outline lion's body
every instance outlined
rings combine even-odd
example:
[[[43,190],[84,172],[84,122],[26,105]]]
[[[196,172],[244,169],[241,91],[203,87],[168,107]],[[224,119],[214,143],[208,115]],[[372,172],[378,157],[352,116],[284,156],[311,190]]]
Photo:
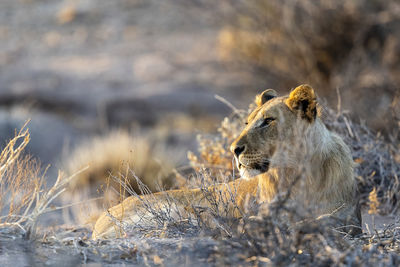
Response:
[[[277,97],[274,91],[268,90],[257,97],[256,102],[258,106],[248,117],[247,126],[232,145],[231,149],[235,156],[242,178],[236,180],[227,184],[222,184],[203,189],[188,189],[168,191],[140,197],[130,197],[120,204],[110,209],[98,219],[93,232],[93,239],[116,236],[120,236],[120,228],[116,226],[117,222],[136,224],[140,222],[142,217],[151,216],[144,205],[149,205],[158,208],[168,198],[174,199],[175,205],[183,211],[191,212],[193,206],[211,206],[206,194],[211,194],[215,199],[224,198],[228,199],[231,195],[235,195],[230,204],[234,216],[239,217],[243,214],[236,209],[243,211],[245,205],[250,198],[259,203],[270,203],[281,193],[291,189],[290,198],[295,202],[305,206],[303,210],[312,209],[315,216],[330,214],[341,221],[336,226],[353,225],[344,230],[350,231],[354,234],[360,232],[360,214],[355,195],[356,189],[356,183],[353,173],[353,162],[349,148],[344,143],[341,138],[327,129],[317,115],[317,106],[314,93],[311,87],[304,85],[295,89],[289,96]]]

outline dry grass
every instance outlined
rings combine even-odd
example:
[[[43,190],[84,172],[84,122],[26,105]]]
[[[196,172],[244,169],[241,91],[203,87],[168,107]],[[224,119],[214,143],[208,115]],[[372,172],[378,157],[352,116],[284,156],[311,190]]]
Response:
[[[0,155],[0,175],[1,179],[0,184],[0,208],[2,212],[1,221],[3,225],[14,225],[23,228],[22,224],[28,220],[27,215],[33,200],[31,196],[41,188],[44,181],[43,177],[39,176],[40,166],[36,161],[31,160],[29,156],[23,156],[23,151],[30,140],[30,136],[28,130],[25,125],[8,143],[2,151]]]
[[[341,135],[344,140],[352,149],[353,158],[356,163],[355,173],[358,181],[360,194],[360,202],[364,205],[370,206],[373,209],[377,208],[378,213],[389,214],[398,214],[398,205],[397,200],[399,197],[400,183],[399,179],[400,173],[400,166],[399,162],[400,148],[398,141],[398,136],[393,136],[386,138],[379,133],[375,133],[368,128],[365,124],[358,124],[351,121],[345,112],[344,114],[338,106],[338,112],[331,109],[325,109],[324,112],[325,121],[328,127]],[[399,126],[393,127],[393,133],[399,133]],[[373,203],[379,200],[379,204]]]
[[[46,213],[60,208],[50,206],[59,195],[64,192],[67,184],[72,180],[73,176],[65,177],[60,172],[54,185],[50,188],[46,188],[45,179],[46,169],[43,171],[38,161],[23,153],[30,140],[30,136],[26,123],[17,134],[16,133],[14,138],[10,140],[0,154],[0,209],[1,213],[0,222],[0,228],[9,227],[17,227],[22,230],[25,237],[29,238],[36,233],[36,225],[39,217]]]
[[[79,174],[74,181],[69,184],[67,192],[63,196],[63,200],[65,204],[72,203],[81,203],[78,205],[74,205],[71,209],[73,218],[66,218],[70,221],[81,223],[94,223],[99,214],[107,207],[114,205],[125,197],[130,195],[121,186],[119,182],[114,180],[111,176],[118,177],[124,177],[124,182],[129,184],[133,191],[140,194],[140,190],[138,185],[134,176],[140,177],[141,181],[153,192],[158,192],[160,188],[169,189],[175,185],[173,170],[180,160],[179,153],[175,153],[174,149],[165,145],[160,144],[154,136],[141,134],[137,134],[133,136],[124,131],[114,131],[102,136],[96,137],[77,146],[64,161],[64,165],[67,173],[73,173],[85,166],[89,166],[88,170]],[[134,170],[133,174],[130,170]]]

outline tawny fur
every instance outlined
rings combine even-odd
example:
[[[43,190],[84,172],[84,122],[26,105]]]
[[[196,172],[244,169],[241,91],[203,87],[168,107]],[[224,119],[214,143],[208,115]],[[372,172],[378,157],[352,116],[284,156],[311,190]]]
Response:
[[[266,91],[256,99],[257,107],[248,117],[248,124],[240,135],[232,144],[231,150],[236,153],[236,161],[242,177],[232,182],[209,187],[206,191],[217,199],[222,197],[229,198],[230,193],[235,192],[235,203],[228,203],[233,211],[236,206],[243,210],[248,199],[253,198],[259,203],[268,203],[274,200],[278,194],[292,187],[291,198],[296,203],[300,203],[312,209],[315,216],[330,214],[339,220],[337,226],[352,225],[345,229],[353,234],[360,233],[360,213],[356,199],[356,183],[353,171],[353,162],[350,151],[340,137],[328,130],[317,115],[317,103],[314,91],[309,85],[301,85],[292,91],[289,96],[275,97],[276,93],[271,91]],[[134,197],[129,197],[120,204],[110,209],[99,218],[94,228],[93,238],[108,238],[122,236],[121,228],[116,225],[116,221],[124,223],[139,223],[141,217],[151,216],[144,206],[144,201]],[[192,204],[203,206],[211,206],[203,189],[185,189],[162,192],[142,197],[155,208],[159,207],[165,200],[167,196],[173,199],[178,207],[190,213]],[[232,215],[240,217],[242,213],[235,211]],[[268,171],[263,171],[263,167],[268,166]],[[241,148],[239,154],[236,148]],[[297,177],[302,177],[295,183]]]

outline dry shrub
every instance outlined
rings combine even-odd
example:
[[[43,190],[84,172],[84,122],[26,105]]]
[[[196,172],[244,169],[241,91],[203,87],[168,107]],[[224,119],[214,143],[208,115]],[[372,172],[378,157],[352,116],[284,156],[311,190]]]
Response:
[[[8,143],[2,151],[0,155],[0,175],[1,179],[0,184],[0,209],[2,212],[1,222],[8,224],[18,223],[19,224],[28,219],[24,218],[22,222],[20,218],[26,216],[30,208],[29,202],[32,201],[32,196],[39,191],[43,184],[44,180],[40,173],[40,164],[29,156],[24,156],[23,152],[30,139],[29,131],[24,126]]]
[[[263,70],[281,77],[285,89],[301,82],[307,81],[317,88],[325,86],[330,78],[331,73],[341,62],[351,50],[359,23],[354,15],[357,4],[344,1],[306,1],[296,2],[290,1],[248,1],[243,4],[238,4],[237,9],[241,11],[231,27],[222,30],[219,39],[219,50],[229,59],[234,59],[238,56],[242,60],[257,64]],[[334,12],[338,10],[342,12]]]
[[[371,127],[391,133],[391,128],[395,123],[392,110],[399,110],[400,104],[394,99],[398,93],[400,56],[400,11],[399,2],[394,0],[382,1],[356,0],[358,1],[334,0],[312,1],[272,0],[252,1],[229,1],[235,15],[228,19],[227,25],[221,29],[218,39],[218,50],[222,60],[228,62],[228,66],[237,66],[231,62],[239,62],[241,66],[246,65],[252,68],[252,73],[259,73],[259,80],[271,87],[285,90],[302,83],[312,84],[322,96],[335,99],[335,88],[342,88],[344,106],[353,110],[352,118],[363,117]],[[371,109],[372,104],[375,108]]]
[[[393,213],[398,213],[399,208],[398,203],[400,188],[400,166],[399,162],[400,148],[398,141],[398,136],[393,136],[386,138],[379,133],[375,133],[364,124],[359,124],[352,122],[347,114],[342,112],[339,107],[338,112],[328,108],[324,110],[325,115],[324,119],[328,127],[341,135],[342,137],[352,150],[353,158],[356,164],[355,173],[359,186],[361,204],[369,206],[373,210],[384,214]],[[399,132],[398,126],[393,129],[393,132]]]
[[[24,151],[30,140],[30,134],[25,124],[18,133],[16,133],[14,138],[9,141],[2,151],[0,155],[0,228],[9,227],[16,227],[23,231],[23,234],[28,238],[35,234],[37,221],[39,217],[45,213],[63,208],[61,207],[49,207],[52,203],[60,194],[64,192],[66,186],[74,176],[64,177],[60,172],[55,183],[51,188],[46,188],[45,183],[45,176],[46,170],[43,171],[39,162],[28,155],[24,155]]]
[[[134,176],[140,177],[141,181],[148,187],[151,192],[158,192],[160,188],[169,189],[176,185],[173,173],[173,169],[178,163],[180,159],[179,153],[172,148],[158,142],[156,138],[149,135],[138,134],[133,136],[124,131],[112,131],[106,135],[93,138],[94,139],[82,143],[75,148],[65,161],[64,165],[67,173],[73,173],[85,166],[89,167],[87,171],[80,173],[74,181],[69,186],[67,192],[63,197],[64,203],[81,203],[72,208],[72,212],[73,218],[68,218],[81,223],[95,222],[97,217],[106,207],[114,205],[128,195],[118,182],[111,176],[118,177],[124,176],[124,182],[129,184],[133,191],[140,194],[141,192]]]

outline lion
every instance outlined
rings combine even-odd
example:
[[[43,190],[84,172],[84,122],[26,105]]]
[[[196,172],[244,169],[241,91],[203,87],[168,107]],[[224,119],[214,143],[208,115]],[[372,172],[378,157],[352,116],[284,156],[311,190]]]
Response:
[[[257,108],[248,116],[245,128],[230,147],[235,159],[241,177],[228,183],[214,185],[207,188],[173,190],[141,196],[132,196],[103,213],[97,221],[93,230],[92,239],[118,237],[125,235],[119,224],[134,225],[153,220],[155,215],[147,209],[149,205],[154,209],[162,211],[167,201],[172,199],[179,210],[191,213],[194,206],[211,207],[208,196],[212,195],[215,199],[228,198],[234,192],[235,196],[231,204],[232,214],[238,218],[242,216],[249,199],[253,199],[258,203],[270,203],[290,188],[290,199],[295,203],[300,203],[314,209],[316,217],[334,217],[334,225],[353,235],[361,233],[361,216],[356,194],[356,182],[353,171],[354,165],[349,147],[343,141],[338,135],[328,130],[321,120],[315,93],[312,87],[305,84],[297,87],[287,96],[278,97],[273,89],[266,90],[256,97]]]

